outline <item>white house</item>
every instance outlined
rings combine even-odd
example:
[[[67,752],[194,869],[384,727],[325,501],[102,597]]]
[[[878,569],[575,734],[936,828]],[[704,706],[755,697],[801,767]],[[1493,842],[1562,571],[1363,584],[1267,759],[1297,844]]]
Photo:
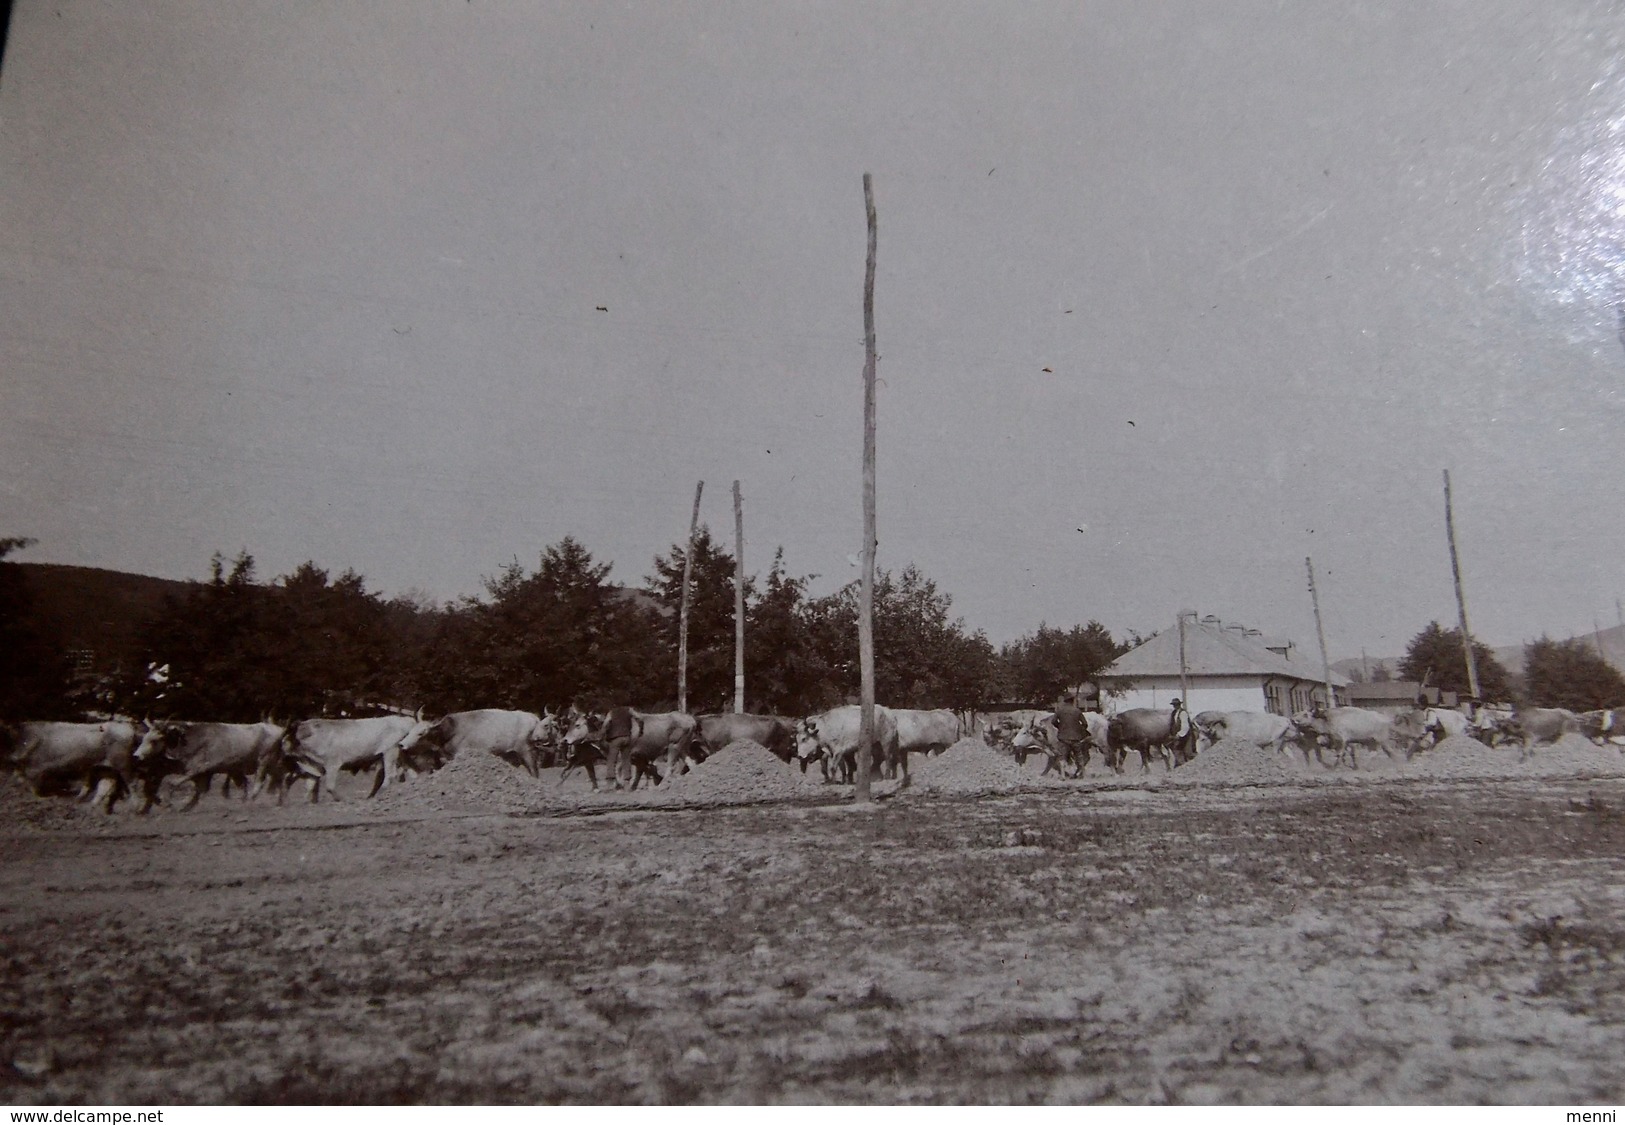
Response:
[[[1191,715],[1204,711],[1263,711],[1286,715],[1324,702],[1325,691],[1322,666],[1289,641],[1266,637],[1257,630],[1188,612],[1183,617],[1185,679],[1189,689],[1184,701]],[[1105,708],[1113,712],[1139,707],[1164,710],[1181,694],[1181,630],[1176,624],[1121,656],[1095,678],[1106,695]],[[1349,680],[1335,671],[1330,676],[1337,704],[1343,704]]]

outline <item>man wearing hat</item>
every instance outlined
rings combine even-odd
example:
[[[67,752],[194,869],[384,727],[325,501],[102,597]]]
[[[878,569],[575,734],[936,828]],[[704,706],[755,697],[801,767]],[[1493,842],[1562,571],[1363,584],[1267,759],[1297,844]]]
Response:
[[[1082,761],[1082,749],[1087,736],[1087,728],[1082,710],[1078,707],[1074,693],[1064,692],[1054,707],[1051,721],[1055,727],[1063,761],[1073,763],[1075,767]]]

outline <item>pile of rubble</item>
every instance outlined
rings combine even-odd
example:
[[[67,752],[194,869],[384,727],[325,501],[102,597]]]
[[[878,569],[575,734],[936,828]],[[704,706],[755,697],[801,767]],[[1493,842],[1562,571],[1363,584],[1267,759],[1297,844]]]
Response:
[[[989,747],[979,739],[960,740],[937,756],[918,758],[911,764],[911,787],[917,791],[961,794],[1008,791],[1039,782],[1038,778],[1002,752]]]
[[[1262,747],[1240,739],[1223,739],[1199,753],[1195,759],[1178,768],[1170,777],[1171,782],[1180,784],[1223,783],[1242,785],[1274,784],[1300,782],[1311,773],[1301,754],[1291,747],[1281,751],[1268,747]]]
[[[651,804],[711,805],[749,803],[818,797],[824,789],[820,775],[805,774],[798,766],[787,764],[755,741],[743,740],[731,743],[690,770],[669,779],[643,798]]]
[[[531,811],[555,802],[549,789],[520,769],[487,752],[473,751],[457,755],[439,769],[429,774],[411,777],[380,791],[376,802],[381,812],[479,812],[502,813]]]

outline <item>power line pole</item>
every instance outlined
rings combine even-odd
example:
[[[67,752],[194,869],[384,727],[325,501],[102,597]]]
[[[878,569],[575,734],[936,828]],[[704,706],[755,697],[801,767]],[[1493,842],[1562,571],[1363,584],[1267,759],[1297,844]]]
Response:
[[[693,555],[703,484],[703,479],[697,483],[686,550],[680,605],[678,670],[678,712],[687,712],[687,649],[689,610],[691,595]]]
[[[855,800],[863,804],[870,800],[870,753],[875,741],[875,674],[873,620],[873,600],[876,538],[876,338],[874,314],[874,294],[877,242],[877,218],[870,173],[862,175],[867,223],[867,250],[863,305],[865,334],[863,483],[863,539],[859,618],[858,622],[860,658],[860,731]]]
[[[1468,614],[1461,575],[1453,518],[1453,506],[1450,476],[1447,468],[1443,473],[1447,534],[1466,667],[1471,705],[1476,707],[1480,694],[1475,655],[1468,620]]]
[[[739,480],[734,480],[733,485],[733,498],[736,529],[735,622],[735,682],[734,713],[743,713],[745,708],[745,572],[743,555],[744,545],[741,490]]]
[[[1311,595],[1319,645],[1323,666],[1323,677],[1325,690],[1326,706],[1328,713],[1335,705],[1328,652],[1325,639],[1312,561],[1312,557],[1306,557],[1306,567],[1308,574],[1308,584]]]
[[[1191,707],[1189,695],[1186,643],[1186,621],[1187,611],[1181,610],[1178,616],[1178,629],[1181,701],[1189,712]]]

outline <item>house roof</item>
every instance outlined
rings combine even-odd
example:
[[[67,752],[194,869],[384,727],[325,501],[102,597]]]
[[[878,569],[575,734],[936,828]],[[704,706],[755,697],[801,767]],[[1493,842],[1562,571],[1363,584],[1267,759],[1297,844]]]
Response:
[[[1185,628],[1185,666],[1188,675],[1275,675],[1322,683],[1322,666],[1303,658],[1292,658],[1299,650],[1286,641],[1267,638],[1240,625],[1222,623],[1211,617],[1199,620],[1187,620]],[[1100,673],[1100,678],[1127,678],[1150,676],[1177,676],[1180,672],[1180,630],[1170,627],[1128,652]],[[1330,680],[1334,686],[1348,686],[1349,679],[1333,670]]]
[[[1413,701],[1424,696],[1434,703],[1438,700],[1439,690],[1433,687],[1425,687],[1416,681],[1384,681],[1382,682],[1360,683],[1350,684],[1348,694],[1351,699]]]

